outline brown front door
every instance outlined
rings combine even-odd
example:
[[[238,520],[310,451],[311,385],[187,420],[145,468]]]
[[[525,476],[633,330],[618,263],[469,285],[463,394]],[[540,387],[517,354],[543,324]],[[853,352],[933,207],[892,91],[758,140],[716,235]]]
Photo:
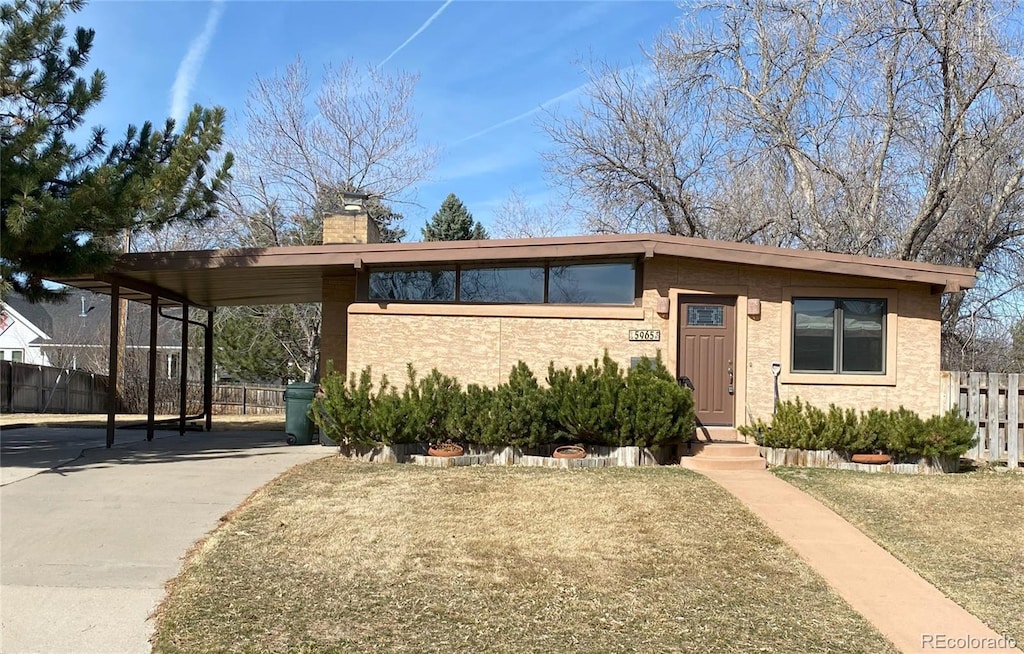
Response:
[[[730,426],[734,424],[735,373],[735,321],[736,297],[691,295],[680,297],[678,374],[689,378],[693,384],[696,415],[698,420],[705,425]]]

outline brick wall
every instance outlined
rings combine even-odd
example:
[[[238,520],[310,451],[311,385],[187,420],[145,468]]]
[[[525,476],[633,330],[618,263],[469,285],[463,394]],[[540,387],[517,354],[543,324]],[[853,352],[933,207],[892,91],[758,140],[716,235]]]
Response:
[[[323,244],[366,243],[380,243],[380,234],[375,222],[368,217],[366,213],[360,211],[336,214],[328,216],[324,219],[322,237]]]
[[[770,416],[773,400],[771,362],[783,360],[783,343],[790,335],[781,333],[785,287],[889,289],[897,295],[896,372],[894,384],[785,383],[779,388],[782,399],[800,397],[823,408],[831,402],[860,409],[906,407],[928,416],[939,411],[939,296],[924,285],[660,257],[645,262],[642,306],[609,310],[566,306],[564,317],[547,315],[535,307],[473,307],[466,305],[400,305],[352,304],[354,284],[328,292],[325,280],[324,327],[324,359],[338,359],[346,329],[348,370],[359,370],[371,364],[376,380],[382,373],[400,385],[405,381],[406,363],[411,362],[422,376],[434,367],[465,382],[493,386],[506,378],[515,362],[523,359],[542,380],[550,360],[561,366],[587,362],[607,352],[625,367],[633,356],[662,354],[671,371],[676,367],[675,337],[678,307],[673,305],[667,318],[656,313],[657,298],[689,293],[729,293],[741,295],[737,307],[737,379],[737,420],[742,424],[748,416]],[[662,329],[661,342],[628,342],[629,329]],[[746,298],[761,299],[761,315],[756,318],[746,316]],[[343,304],[347,309],[347,323],[339,317]]]
[[[355,299],[356,280],[354,276],[346,277],[325,277],[322,282],[323,288],[321,335],[321,372],[326,372],[329,368],[346,374],[347,369],[349,329],[348,310],[349,306]]]

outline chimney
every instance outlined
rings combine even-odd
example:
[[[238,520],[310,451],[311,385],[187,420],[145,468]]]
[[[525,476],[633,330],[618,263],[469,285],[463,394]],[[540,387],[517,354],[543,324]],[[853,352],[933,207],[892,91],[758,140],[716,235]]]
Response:
[[[328,244],[380,243],[380,233],[374,221],[369,217],[365,206],[368,195],[356,193],[342,193],[343,207],[339,212],[326,216],[323,223],[322,242]]]

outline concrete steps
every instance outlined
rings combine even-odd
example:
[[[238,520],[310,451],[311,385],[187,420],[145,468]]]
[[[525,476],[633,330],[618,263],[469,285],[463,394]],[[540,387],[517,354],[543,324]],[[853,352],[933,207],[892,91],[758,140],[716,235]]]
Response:
[[[712,442],[746,442],[744,437],[733,427],[713,426],[706,426],[704,427],[698,427],[696,431],[696,436],[697,440],[706,442],[709,435]]]
[[[680,463],[682,467],[697,471],[706,470],[762,470],[766,468],[765,460],[760,457],[758,446],[736,441],[695,442],[690,444],[687,454],[681,457]]]

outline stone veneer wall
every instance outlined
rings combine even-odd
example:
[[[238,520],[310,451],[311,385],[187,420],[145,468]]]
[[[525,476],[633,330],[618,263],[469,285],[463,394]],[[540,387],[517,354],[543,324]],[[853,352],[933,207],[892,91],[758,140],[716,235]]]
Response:
[[[783,342],[790,335],[781,333],[784,288],[794,286],[845,289],[895,289],[898,294],[897,310],[896,385],[830,383],[826,384],[784,383],[779,386],[782,399],[800,398],[823,407],[832,402],[841,406],[865,409],[876,406],[891,410],[901,405],[927,416],[939,411],[939,354],[940,348],[939,297],[926,285],[662,257],[645,261],[642,307],[606,311],[574,307],[565,308],[576,317],[531,316],[530,306],[482,307],[478,309],[465,305],[414,306],[356,303],[347,308],[348,370],[357,371],[370,364],[377,380],[382,373],[398,385],[404,384],[406,363],[410,361],[421,375],[435,367],[466,382],[492,386],[504,380],[515,363],[523,359],[543,381],[550,360],[559,366],[588,362],[607,350],[614,359],[628,368],[630,357],[660,353],[671,371],[676,369],[675,335],[679,309],[674,304],[668,317],[656,313],[657,299],[677,293],[741,293],[736,313],[744,328],[739,330],[737,365],[745,366],[737,375],[737,425],[747,422],[749,416],[766,417],[771,414],[773,395],[770,363],[782,360]],[[628,342],[629,329],[662,329],[660,342]],[[747,297],[761,299],[761,317],[746,316]],[[328,291],[325,285],[325,344],[328,340]]]

